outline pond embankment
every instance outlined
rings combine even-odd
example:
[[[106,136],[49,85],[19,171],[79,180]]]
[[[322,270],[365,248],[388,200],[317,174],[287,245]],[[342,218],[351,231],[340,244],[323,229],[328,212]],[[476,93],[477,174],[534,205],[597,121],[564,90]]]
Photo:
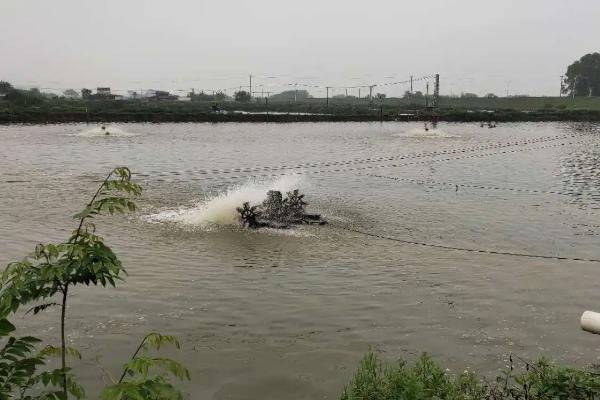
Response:
[[[226,122],[269,122],[280,123],[303,122],[352,122],[375,121],[436,121],[459,122],[476,122],[480,121],[515,122],[568,121],[600,121],[600,111],[592,110],[546,110],[534,111],[500,110],[493,111],[451,110],[439,110],[414,113],[402,113],[388,112],[365,114],[342,113],[320,114],[277,113],[230,113],[222,114],[199,112],[108,112],[104,111],[88,112],[54,112],[30,110],[20,110],[16,112],[0,112],[0,123],[4,124],[17,123],[33,123],[106,122],[209,122],[213,123]]]

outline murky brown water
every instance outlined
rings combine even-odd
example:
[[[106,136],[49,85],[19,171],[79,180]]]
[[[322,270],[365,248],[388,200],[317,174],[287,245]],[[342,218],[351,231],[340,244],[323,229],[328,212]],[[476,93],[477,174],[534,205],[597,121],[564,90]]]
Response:
[[[579,365],[600,360],[600,338],[579,331],[578,318],[585,309],[600,309],[600,264],[465,252],[409,245],[350,232],[347,228],[406,240],[457,247],[580,258],[600,259],[600,126],[587,124],[505,124],[491,130],[475,124],[441,124],[437,131],[423,132],[421,124],[386,123],[269,125],[259,124],[126,124],[111,128],[111,137],[98,135],[99,128],[85,125],[0,126],[0,260],[3,264],[29,253],[37,241],[62,240],[74,226],[69,216],[78,211],[105,173],[116,165],[129,165],[145,188],[140,214],[129,219],[107,218],[97,226],[122,257],[131,276],[117,289],[77,289],[70,302],[69,340],[84,351],[85,368],[77,368],[92,394],[100,386],[101,364],[114,375],[145,332],[155,329],[180,337],[184,351],[171,354],[192,368],[193,382],[184,386],[194,399],[335,399],[369,346],[383,351],[386,358],[409,357],[426,350],[457,371],[469,366],[491,372],[503,365],[510,352],[529,358],[541,354]],[[231,205],[270,186],[301,187],[315,211],[322,212],[331,223],[323,227],[303,227],[285,232],[250,232],[222,224]],[[40,316],[17,317],[21,331],[58,341],[56,310]]]

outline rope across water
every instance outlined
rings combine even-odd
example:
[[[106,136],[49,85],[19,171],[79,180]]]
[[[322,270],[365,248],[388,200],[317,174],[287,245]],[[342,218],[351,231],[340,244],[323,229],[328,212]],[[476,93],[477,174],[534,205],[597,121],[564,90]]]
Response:
[[[519,257],[547,259],[585,262],[600,263],[600,259],[592,259],[576,257],[570,257],[552,256],[502,251],[468,248],[464,248],[445,245],[441,245],[402,239],[398,238],[345,227],[341,227],[341,229],[351,232],[361,234],[367,236],[396,242],[405,244],[422,246],[426,247],[466,252],[480,253],[496,255],[501,255]]]
[[[146,175],[153,176],[188,175],[202,175],[201,179],[223,179],[223,175],[229,175],[230,178],[238,178],[241,177],[235,174],[243,173],[266,172],[298,170],[302,170],[310,168],[337,166],[344,166],[373,163],[398,160],[432,157],[447,155],[454,155],[464,153],[469,153],[486,150],[507,148],[554,141],[579,137],[588,136],[584,134],[564,134],[507,142],[490,144],[457,149],[452,149],[436,151],[365,158],[361,158],[345,160],[295,164],[291,165],[267,166],[262,166],[243,168],[221,169],[206,169],[171,171],[152,171]],[[257,175],[260,176],[277,176],[281,174],[274,175]],[[143,176],[146,174],[139,174],[138,175]]]
[[[538,194],[547,194],[569,196],[573,194],[556,191],[547,191],[531,189],[509,188],[505,187],[487,186],[480,185],[438,181],[432,180],[422,180],[416,179],[382,175],[372,174],[366,174],[366,176],[391,180],[395,181],[412,183],[418,185],[434,185],[449,186],[455,188],[467,188],[489,190],[509,191],[516,192]]]
[[[289,171],[267,174],[237,175],[222,175],[218,174],[214,175],[205,175],[188,177],[188,173],[184,171],[168,174],[185,177],[185,180],[197,181],[206,180],[241,179],[252,177],[257,178],[274,178],[287,175],[308,175],[328,173],[364,171],[365,170],[385,168],[395,168],[416,165],[445,162],[457,160],[481,158],[495,155],[516,153],[558,147],[575,144],[586,143],[587,140],[576,141],[542,146],[492,152],[434,159],[430,159],[403,163],[381,164],[358,166],[350,166],[346,168],[342,168],[315,170],[300,169],[296,171]],[[171,182],[178,181],[181,179],[163,178],[160,173],[154,180],[160,182]],[[464,153],[471,152],[474,150],[461,150],[454,153]],[[443,155],[441,154],[428,154],[428,156]],[[410,158],[402,155],[401,159]],[[144,176],[144,174],[136,174],[139,176]],[[335,164],[326,164],[330,166]],[[309,166],[313,168],[314,164]]]

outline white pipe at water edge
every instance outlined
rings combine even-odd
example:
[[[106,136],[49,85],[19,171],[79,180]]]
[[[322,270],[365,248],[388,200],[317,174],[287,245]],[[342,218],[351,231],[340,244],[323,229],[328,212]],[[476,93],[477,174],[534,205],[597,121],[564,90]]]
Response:
[[[582,314],[580,322],[582,330],[595,334],[600,334],[600,313],[590,311],[586,311]]]

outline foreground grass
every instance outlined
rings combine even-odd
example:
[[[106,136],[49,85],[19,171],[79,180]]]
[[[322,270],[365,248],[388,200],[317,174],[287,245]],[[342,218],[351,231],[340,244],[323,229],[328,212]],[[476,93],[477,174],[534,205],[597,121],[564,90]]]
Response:
[[[353,378],[341,396],[341,400],[418,400],[435,399],[458,400],[477,400],[481,399],[498,400],[504,399],[509,400],[594,399],[600,399],[600,376],[592,369],[579,369],[555,366],[543,358],[531,364],[524,362],[516,368],[513,362],[492,382],[471,372],[466,371],[458,375],[450,375],[425,353],[412,366],[403,361],[389,364],[384,363],[371,351],[363,359]]]

